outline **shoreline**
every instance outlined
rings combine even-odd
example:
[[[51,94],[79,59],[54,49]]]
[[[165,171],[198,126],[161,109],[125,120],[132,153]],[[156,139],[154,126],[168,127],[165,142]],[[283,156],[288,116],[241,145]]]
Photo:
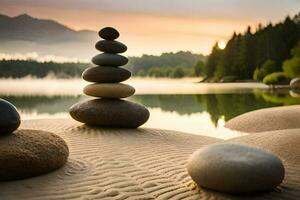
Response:
[[[261,83],[205,83],[199,84],[195,83],[196,78],[189,78],[177,80],[178,79],[152,79],[134,78],[123,83],[129,84],[136,88],[136,95],[159,94],[204,94],[227,93],[241,92],[241,90],[268,89],[268,86]],[[30,79],[0,79],[0,95],[13,95],[22,96],[44,95],[48,96],[63,95],[77,96],[82,94],[82,89],[90,83],[77,79]]]

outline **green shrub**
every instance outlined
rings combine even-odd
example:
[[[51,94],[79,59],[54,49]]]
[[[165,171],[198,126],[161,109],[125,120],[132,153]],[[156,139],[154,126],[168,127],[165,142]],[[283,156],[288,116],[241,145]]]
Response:
[[[193,66],[192,71],[192,75],[195,76],[199,76],[204,74],[204,65],[205,65],[203,61],[201,60],[200,60]]]
[[[286,60],[283,65],[283,70],[286,75],[290,78],[293,78],[300,77],[300,57],[295,57],[289,60]]]
[[[165,77],[165,75],[162,69],[158,68],[151,68],[150,70],[149,68],[148,75],[148,76],[153,77]]]
[[[239,78],[236,76],[226,76],[222,78],[221,79],[219,82],[224,83],[229,83],[234,82]]]
[[[268,59],[270,60],[268,60],[263,64],[261,68],[256,68],[254,72],[253,79],[255,80],[262,81],[267,75],[277,71],[279,71],[277,65],[275,61]]]
[[[273,73],[272,73],[264,77],[266,78],[263,79],[263,83],[264,83],[268,85],[273,85],[288,84],[289,82],[289,80],[285,74],[286,73],[280,72],[275,72]]]
[[[137,76],[142,77],[148,76],[147,75],[147,74],[145,70],[140,70],[139,72],[138,70]]]
[[[185,75],[185,73],[183,69],[181,68],[183,67],[177,67],[172,71],[171,76],[171,78],[183,78]]]

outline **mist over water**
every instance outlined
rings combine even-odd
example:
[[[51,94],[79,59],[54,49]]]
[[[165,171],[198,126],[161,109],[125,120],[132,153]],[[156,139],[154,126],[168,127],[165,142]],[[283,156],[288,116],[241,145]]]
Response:
[[[267,89],[268,87],[263,84],[257,83],[229,83],[225,84],[215,83],[196,83],[200,80],[197,78],[171,79],[145,78],[132,78],[124,83],[132,85],[136,90],[136,94],[141,94],[145,95],[152,94],[200,94],[221,93],[244,92],[252,91],[255,89]],[[81,79],[57,79],[50,77],[43,79],[38,79],[30,77],[19,79],[0,79],[0,95],[14,95],[23,96],[44,95],[48,96],[61,95],[73,96],[82,94],[82,89],[89,84]]]

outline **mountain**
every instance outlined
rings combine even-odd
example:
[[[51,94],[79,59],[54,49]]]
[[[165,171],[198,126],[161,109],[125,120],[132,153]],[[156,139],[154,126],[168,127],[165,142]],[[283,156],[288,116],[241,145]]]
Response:
[[[94,55],[94,45],[97,39],[97,32],[85,30],[83,31],[76,31],[70,28],[52,20],[37,19],[26,14],[23,14],[15,17],[11,17],[3,15],[0,15],[0,40],[1,44],[0,49],[1,53],[21,53],[36,52],[42,55],[48,55],[46,54],[73,57],[77,57],[83,59],[87,59]],[[86,49],[88,51],[82,52],[78,51],[78,49]]]

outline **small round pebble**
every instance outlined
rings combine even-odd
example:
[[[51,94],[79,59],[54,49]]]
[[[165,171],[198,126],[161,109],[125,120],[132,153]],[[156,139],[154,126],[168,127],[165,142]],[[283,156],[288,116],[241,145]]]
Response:
[[[117,41],[101,40],[102,41],[98,41],[95,46],[97,50],[107,53],[118,54],[118,53],[122,53],[126,52],[127,48],[127,46],[122,43]]]
[[[86,101],[73,105],[70,109],[70,116],[77,121],[90,125],[103,127],[120,128],[136,128],[140,126],[145,123],[148,119],[150,114],[148,110],[144,106],[124,100],[116,99],[94,99]]]
[[[99,31],[99,36],[104,39],[108,40],[112,40],[110,41],[117,39],[120,35],[119,33],[115,28],[111,27],[107,27],[102,29]]]
[[[0,137],[0,181],[9,181],[27,178],[44,174],[51,172],[59,168],[65,164],[68,158],[69,154],[68,146],[63,139],[56,135],[52,133],[38,130],[21,130],[19,129],[11,134],[4,136]]]
[[[104,54],[99,54],[92,58],[92,62],[96,65],[103,66],[122,66],[127,64],[128,62],[128,58],[125,57],[120,55],[111,54],[107,53],[102,53]]]
[[[89,82],[106,83],[116,83],[121,82],[126,80],[131,77],[131,72],[123,68],[119,67],[104,67],[99,66],[95,67],[92,67],[88,68],[84,71],[82,75],[83,79]]]
[[[0,136],[2,135],[9,134],[16,130],[19,126],[21,122],[19,113],[18,112],[15,106],[8,102],[8,101],[1,99],[0,100]]]
[[[86,86],[83,91],[86,95],[95,97],[110,98],[125,98],[131,96],[135,93],[135,89],[131,86],[126,84],[118,83],[94,83],[96,84],[91,84]]]
[[[196,182],[198,186],[222,192],[231,193],[253,193],[272,190],[278,186],[283,180],[285,171],[282,161],[276,156],[270,152],[246,145],[230,143],[222,144],[215,144],[204,147],[193,153],[188,163],[187,168],[188,172],[192,179]]]

